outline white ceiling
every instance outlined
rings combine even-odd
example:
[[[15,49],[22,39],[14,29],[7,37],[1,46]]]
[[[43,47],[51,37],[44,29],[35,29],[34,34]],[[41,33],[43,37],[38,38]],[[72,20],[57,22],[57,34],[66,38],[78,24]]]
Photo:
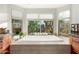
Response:
[[[15,4],[17,5],[24,8],[57,8],[66,6],[68,4]]]

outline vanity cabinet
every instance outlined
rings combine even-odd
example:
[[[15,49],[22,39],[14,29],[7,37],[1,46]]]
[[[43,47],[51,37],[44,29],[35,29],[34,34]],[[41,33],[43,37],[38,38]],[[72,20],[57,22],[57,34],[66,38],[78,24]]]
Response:
[[[75,37],[70,37],[71,48],[71,52],[74,53],[78,53],[79,55],[79,37],[77,37],[73,36]]]

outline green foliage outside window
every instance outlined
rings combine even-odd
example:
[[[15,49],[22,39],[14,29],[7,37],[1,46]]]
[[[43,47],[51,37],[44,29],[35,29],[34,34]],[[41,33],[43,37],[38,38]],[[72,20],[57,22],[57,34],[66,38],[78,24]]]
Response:
[[[53,30],[52,25],[53,27],[53,21],[42,21],[44,22],[40,21],[29,21],[28,26],[28,34],[39,33],[45,33],[43,32],[50,34],[48,33],[53,34]]]
[[[68,34],[69,32],[69,22],[68,21],[60,20],[59,21],[59,34],[63,33],[64,34]]]
[[[32,33],[40,31],[39,30],[39,28],[40,24],[39,26],[38,21],[29,21],[28,29],[28,33]]]

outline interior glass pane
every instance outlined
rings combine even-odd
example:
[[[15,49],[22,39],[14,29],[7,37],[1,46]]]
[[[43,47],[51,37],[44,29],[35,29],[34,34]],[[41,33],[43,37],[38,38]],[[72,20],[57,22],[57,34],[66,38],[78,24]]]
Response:
[[[35,34],[33,33],[37,33],[40,32],[40,25],[39,21],[29,21],[28,28],[28,34],[33,35]]]
[[[43,21],[41,24],[41,32],[44,32],[49,34],[53,34],[53,21]]]
[[[67,11],[60,12],[59,15],[59,19],[67,18],[70,17],[70,10],[65,10]]]
[[[38,14],[27,14],[26,17],[28,19],[37,19],[38,18]]]
[[[54,18],[53,14],[40,14],[39,17],[41,19],[53,19]]]
[[[64,35],[69,34],[69,20],[71,19],[62,19],[64,20],[59,20],[59,33],[60,35]]]

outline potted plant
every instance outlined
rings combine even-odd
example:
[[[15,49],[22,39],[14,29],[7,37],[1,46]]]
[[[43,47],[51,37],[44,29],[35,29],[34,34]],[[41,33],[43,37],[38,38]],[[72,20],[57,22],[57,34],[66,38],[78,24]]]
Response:
[[[16,35],[21,39],[24,35],[24,33],[22,32],[16,32]]]
[[[23,32],[19,32],[19,34],[20,38],[24,37],[24,33]]]

